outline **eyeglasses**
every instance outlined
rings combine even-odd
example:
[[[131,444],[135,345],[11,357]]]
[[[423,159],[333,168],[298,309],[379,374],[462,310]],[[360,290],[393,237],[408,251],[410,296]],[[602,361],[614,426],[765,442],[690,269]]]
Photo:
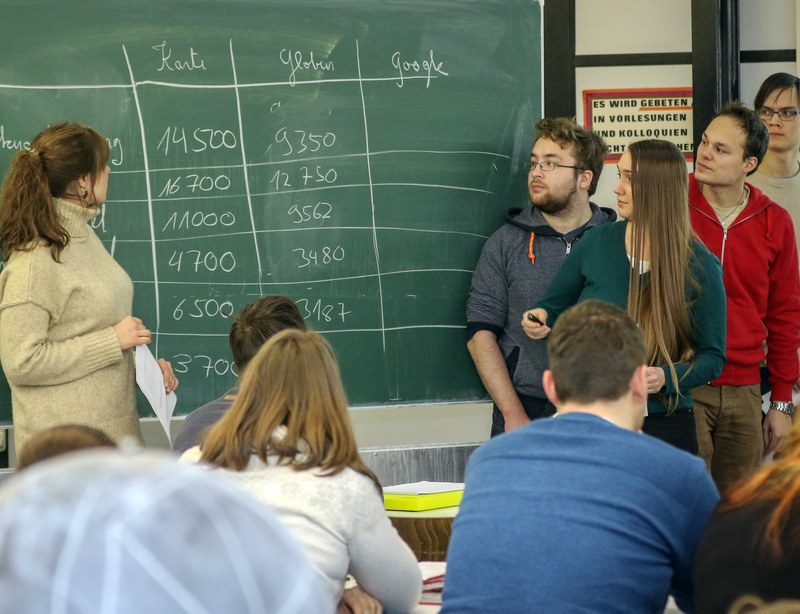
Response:
[[[772,119],[773,115],[777,114],[780,120],[787,121],[794,121],[798,114],[798,109],[789,107],[790,108],[783,108],[775,110],[768,107],[762,107],[758,109],[758,116],[763,121],[768,121]]]
[[[543,161],[539,162],[532,161],[525,163],[524,167],[527,172],[530,173],[536,170],[537,166],[544,172],[549,172],[554,170],[557,168],[570,168],[582,171],[587,169],[577,166],[558,164],[551,161]]]

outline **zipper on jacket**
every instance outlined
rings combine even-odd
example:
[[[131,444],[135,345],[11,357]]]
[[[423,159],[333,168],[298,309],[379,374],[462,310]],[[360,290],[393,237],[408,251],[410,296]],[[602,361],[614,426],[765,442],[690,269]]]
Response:
[[[565,240],[566,249],[565,251],[565,255],[569,255],[570,254],[572,245],[574,241],[574,238],[573,241],[567,241]]]
[[[691,207],[700,214],[712,221],[717,225],[723,229],[723,237],[720,256],[720,262],[721,266],[724,266],[724,262],[725,250],[728,232],[728,230],[756,216],[766,209],[770,205],[765,205],[760,209],[750,214],[745,218],[739,219],[738,218],[727,228],[720,223],[719,219],[715,216],[713,217],[697,207],[693,205]],[[569,253],[569,248],[566,252]]]
[[[724,263],[725,251],[728,233],[728,228],[723,226],[723,236],[721,249],[720,262],[721,267],[724,267]]]

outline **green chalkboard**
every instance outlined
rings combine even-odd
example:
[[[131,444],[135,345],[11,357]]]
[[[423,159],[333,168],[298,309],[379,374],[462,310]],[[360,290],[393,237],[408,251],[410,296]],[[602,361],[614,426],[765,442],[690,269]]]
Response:
[[[172,361],[182,381],[177,412],[184,413],[224,392],[236,379],[226,340],[230,314],[263,294],[287,294],[297,301],[310,326],[326,335],[338,353],[350,402],[355,405],[396,404],[480,399],[486,397],[464,345],[465,300],[475,262],[487,237],[500,225],[506,208],[527,201],[523,163],[529,156],[533,125],[541,113],[541,6],[532,0],[3,0],[0,43],[0,168],[46,124],[68,119],[90,124],[109,139],[112,154],[108,201],[95,225],[98,234],[135,283],[134,311],[155,333],[153,352]],[[2,421],[11,420],[7,393],[2,395]]]

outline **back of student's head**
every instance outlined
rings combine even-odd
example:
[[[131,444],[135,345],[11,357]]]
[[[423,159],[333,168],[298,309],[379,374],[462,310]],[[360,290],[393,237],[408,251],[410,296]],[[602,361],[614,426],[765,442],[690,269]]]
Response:
[[[629,385],[635,370],[646,363],[644,340],[642,333],[625,311],[613,305],[595,300],[588,300],[568,309],[558,318],[548,339],[549,366],[552,372],[557,394],[561,402],[591,403],[597,401],[611,401],[621,398],[629,389]]]
[[[287,297],[275,295],[263,297],[245,306],[235,317],[229,333],[229,341],[234,360],[240,373],[267,340],[282,330],[292,328],[306,331],[306,324],[295,303]]]
[[[721,117],[728,117],[738,124],[745,136],[744,151],[744,159],[755,157],[759,163],[747,174],[753,174],[763,159],[769,145],[769,133],[767,128],[756,113],[739,100],[728,102],[714,115],[714,119]]]
[[[783,72],[779,72],[771,75],[764,80],[757,93],[754,100],[754,108],[757,111],[766,104],[767,98],[779,95],[785,91],[790,90],[794,90],[797,100],[800,101],[800,77],[795,75]]]
[[[572,149],[579,169],[592,171],[593,177],[588,190],[590,196],[594,194],[601,174],[604,167],[604,162],[608,148],[603,139],[598,135],[581,127],[573,118],[559,117],[555,118],[542,118],[536,124],[536,139],[545,138],[550,140],[565,148]]]
[[[288,328],[268,340],[249,363],[240,381],[239,391],[233,405],[218,423],[211,429],[202,445],[202,459],[229,469],[241,470],[246,467],[253,453],[265,461],[270,453],[299,470],[316,467],[331,475],[350,467],[376,480],[360,460],[348,413],[348,405],[333,349],[319,333]]]
[[[84,175],[90,175],[89,191],[93,190],[94,183],[109,161],[109,147],[105,138],[88,126],[76,123],[62,122],[48,127],[35,136],[28,149],[19,151],[13,158],[3,184],[0,199],[0,248],[6,258],[15,250],[31,249],[33,243],[41,239],[51,246],[51,252],[56,260],[70,239],[61,222],[52,198],[65,196],[71,183]]]
[[[177,463],[165,454],[146,452],[130,456],[115,450],[88,450],[38,463],[8,480],[0,491],[0,612],[39,612],[139,614],[145,612],[207,612],[211,614],[282,612],[315,613],[334,610],[323,594],[317,572],[273,512],[213,472]]]
[[[85,425],[75,424],[64,424],[54,426],[34,434],[27,442],[18,454],[17,468],[22,469],[40,461],[56,456],[89,448],[102,447],[115,447],[115,443],[102,431]]]

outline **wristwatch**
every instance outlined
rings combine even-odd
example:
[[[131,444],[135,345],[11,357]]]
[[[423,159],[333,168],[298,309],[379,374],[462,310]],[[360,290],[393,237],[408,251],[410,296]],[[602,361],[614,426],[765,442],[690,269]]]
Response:
[[[769,409],[778,411],[792,417],[795,412],[795,406],[792,402],[782,401],[772,401],[770,404]]]

